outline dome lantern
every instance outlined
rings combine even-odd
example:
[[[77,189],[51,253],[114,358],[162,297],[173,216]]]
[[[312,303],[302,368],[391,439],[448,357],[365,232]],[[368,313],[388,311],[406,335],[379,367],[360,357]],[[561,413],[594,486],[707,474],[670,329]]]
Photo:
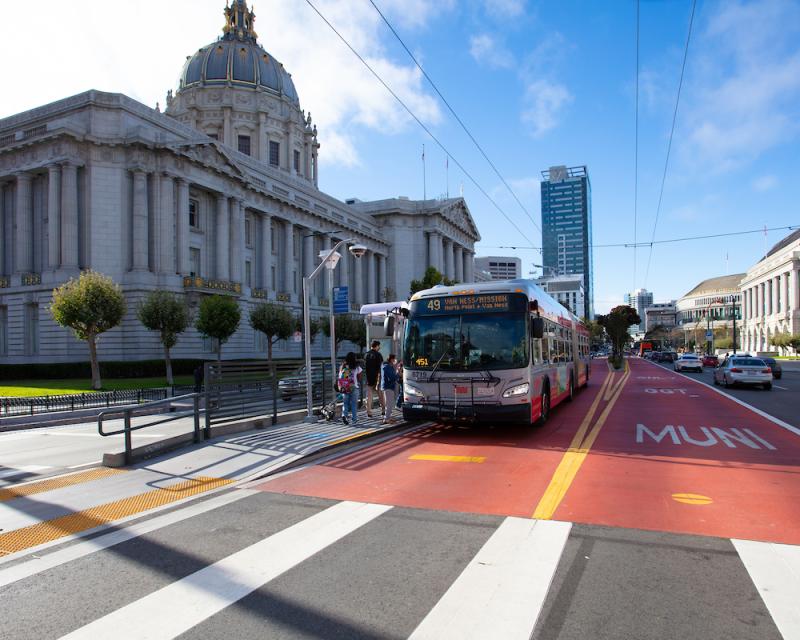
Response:
[[[253,11],[248,9],[247,5],[245,0],[234,0],[232,6],[226,6],[224,13],[226,20],[226,24],[223,29],[224,37],[228,39],[235,38],[239,40],[247,40],[255,43],[257,40],[257,35],[253,28],[255,19],[255,15]]]

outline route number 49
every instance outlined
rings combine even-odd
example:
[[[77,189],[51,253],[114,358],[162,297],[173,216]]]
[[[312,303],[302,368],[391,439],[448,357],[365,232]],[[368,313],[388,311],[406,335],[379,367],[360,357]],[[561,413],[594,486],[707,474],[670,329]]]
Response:
[[[441,301],[437,299],[436,299],[429,301],[427,304],[427,309],[430,311],[439,311],[441,308]]]

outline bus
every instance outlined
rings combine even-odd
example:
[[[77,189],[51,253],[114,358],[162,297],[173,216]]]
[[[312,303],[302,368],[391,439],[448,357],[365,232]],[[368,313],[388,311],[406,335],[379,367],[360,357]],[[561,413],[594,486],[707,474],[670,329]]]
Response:
[[[653,348],[653,343],[644,341],[638,344],[638,355],[641,357],[645,357],[647,352],[652,352]]]
[[[531,280],[517,279],[446,287],[441,285],[415,294],[411,299],[405,326],[403,348],[403,415],[406,420],[430,419],[496,423],[541,424],[547,420],[553,407],[574,397],[577,389],[588,384],[590,372],[590,333],[581,320],[556,301]]]

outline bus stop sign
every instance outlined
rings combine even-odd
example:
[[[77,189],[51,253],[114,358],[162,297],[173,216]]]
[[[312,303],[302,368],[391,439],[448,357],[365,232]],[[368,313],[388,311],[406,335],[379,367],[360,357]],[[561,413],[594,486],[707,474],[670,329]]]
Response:
[[[333,309],[334,313],[349,313],[349,303],[348,286],[333,287]]]

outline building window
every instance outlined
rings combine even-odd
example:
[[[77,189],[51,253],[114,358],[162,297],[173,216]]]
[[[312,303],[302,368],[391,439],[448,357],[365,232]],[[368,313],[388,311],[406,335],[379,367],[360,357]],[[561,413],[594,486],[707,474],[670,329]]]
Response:
[[[6,306],[2,306],[0,309],[0,356],[4,356],[8,355],[8,311]]]
[[[214,140],[218,140],[218,135],[215,131],[214,133],[208,133],[207,136]]]
[[[25,306],[25,351],[26,355],[37,355],[39,352],[39,306],[36,304],[29,304]]]
[[[245,261],[245,285],[248,287],[252,287],[252,263],[249,261]]]
[[[293,155],[294,163],[294,168],[295,172],[300,173],[300,151],[296,150],[294,150],[294,157]]]
[[[251,218],[245,218],[245,243],[246,247],[253,247],[253,222]]]
[[[205,336],[203,338],[203,351],[206,353],[216,353],[218,350],[218,339]]]
[[[194,199],[189,199],[189,223],[191,228],[200,229],[199,214],[199,205],[198,201]]]
[[[251,155],[251,139],[249,135],[238,135],[238,148],[239,152],[247,155]]]
[[[199,248],[192,247],[190,250],[190,268],[191,270],[190,275],[193,277],[197,277],[201,276],[201,252]]]
[[[275,141],[269,141],[269,161],[270,165],[278,167],[280,163],[280,143]]]
[[[274,292],[277,288],[276,275],[276,267],[272,265],[271,270],[271,288]]]

